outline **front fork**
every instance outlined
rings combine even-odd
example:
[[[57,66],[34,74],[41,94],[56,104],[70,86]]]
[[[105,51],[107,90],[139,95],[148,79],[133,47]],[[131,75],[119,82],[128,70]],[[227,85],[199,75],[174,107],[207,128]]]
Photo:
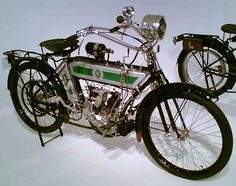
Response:
[[[182,136],[179,130],[176,125],[176,122],[178,118],[179,118],[182,124],[184,131],[187,131],[186,125],[180,108],[184,106],[179,106],[176,100],[174,98],[173,101],[177,111],[175,115],[173,115],[170,107],[168,101],[164,101],[164,109],[166,110],[168,118],[169,123],[170,121],[170,126],[175,133],[177,138],[180,139],[182,138]],[[170,129],[167,122],[164,114],[163,109],[159,103],[157,106],[157,107],[164,129],[167,135],[170,133]]]

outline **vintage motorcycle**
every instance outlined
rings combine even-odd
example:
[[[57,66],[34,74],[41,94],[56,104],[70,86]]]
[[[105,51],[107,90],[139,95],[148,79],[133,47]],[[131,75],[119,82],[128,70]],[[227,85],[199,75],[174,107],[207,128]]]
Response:
[[[164,37],[166,29],[166,21],[164,16],[158,15],[145,15],[140,26],[133,21],[134,9],[131,5],[123,9],[122,16],[117,17],[118,25],[110,29],[91,25],[78,31],[73,35],[64,39],[54,39],[41,42],[42,53],[20,50],[14,50],[5,52],[11,65],[8,80],[8,88],[15,108],[20,117],[28,126],[41,134],[53,132],[60,128],[63,123],[76,123],[83,118],[87,120],[90,128],[105,137],[125,136],[135,130],[138,142],[143,140],[147,149],[155,161],[166,170],[174,175],[193,180],[207,178],[216,174],[224,168],[231,156],[233,144],[233,139],[231,129],[227,119],[221,110],[212,100],[215,96],[206,90],[194,85],[182,83],[169,83],[162,70],[155,55],[158,51],[158,41]],[[105,43],[85,42],[85,38],[92,35],[113,42],[126,49],[123,60],[109,60],[114,51],[107,47]],[[137,57],[141,53],[146,63],[142,65],[136,65]],[[127,62],[126,58],[131,50],[136,52],[131,62]],[[137,46],[125,41],[124,38],[129,38],[140,44]],[[87,55],[80,55],[83,45]],[[127,33],[128,29],[134,31],[137,35]],[[71,56],[78,49],[78,55]]]

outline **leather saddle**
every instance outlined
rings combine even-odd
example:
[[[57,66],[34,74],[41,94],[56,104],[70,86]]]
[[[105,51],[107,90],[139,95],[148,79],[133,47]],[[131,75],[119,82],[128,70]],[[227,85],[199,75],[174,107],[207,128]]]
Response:
[[[222,26],[221,29],[222,31],[230,34],[236,34],[236,24],[226,24]]]
[[[69,54],[79,47],[78,42],[78,37],[76,34],[64,39],[63,38],[47,40],[46,41],[42,41],[39,45],[43,48],[45,48],[50,51],[53,52],[53,55],[60,55],[64,56]]]

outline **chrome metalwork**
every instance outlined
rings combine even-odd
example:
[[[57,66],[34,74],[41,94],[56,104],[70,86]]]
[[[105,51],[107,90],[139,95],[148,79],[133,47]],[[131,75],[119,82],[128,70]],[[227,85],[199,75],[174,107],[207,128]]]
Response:
[[[128,6],[123,8],[123,13],[122,11],[123,15],[124,16],[130,18],[134,15],[135,11],[133,7],[132,6]]]
[[[158,40],[163,39],[164,36],[166,31],[166,21],[164,16],[158,15],[147,15],[143,18],[142,23],[141,30],[143,34],[143,35],[146,39],[153,40]]]
[[[123,47],[134,50],[138,53],[144,54],[147,67],[129,65],[121,62],[120,61],[118,66],[111,62],[101,61],[88,58],[76,58],[72,61],[63,60],[56,70],[60,75],[68,94],[71,104],[61,103],[70,110],[70,116],[74,116],[75,121],[78,117],[74,114],[77,109],[85,115],[89,122],[99,130],[103,135],[108,134],[112,135],[117,134],[115,126],[126,117],[127,117],[132,113],[130,112],[126,113],[127,108],[131,111],[136,98],[141,96],[143,89],[152,76],[151,72],[158,72],[159,81],[155,81],[154,83],[156,88],[161,84],[166,84],[166,80],[162,74],[161,69],[157,60],[154,48],[160,38],[161,40],[165,33],[166,25],[165,18],[161,16],[148,15],[143,18],[142,27],[141,27],[131,19],[135,12],[133,7],[129,6],[123,9],[123,19],[119,18],[120,24],[116,29],[124,29],[124,31],[128,28],[132,29],[141,37],[135,37],[126,33],[125,36],[137,41],[141,44],[138,46],[133,45],[122,40],[117,38],[117,35],[123,36],[124,32],[117,31],[113,33],[110,29],[103,27],[98,27],[91,25],[76,32],[80,46],[78,49],[78,54],[81,53],[80,49],[83,44],[86,37],[90,35],[96,35],[118,44]],[[86,94],[85,101],[80,103],[80,98],[79,93],[76,93],[76,88],[70,85],[75,83],[75,78],[79,78],[87,88],[84,90],[82,95]],[[114,88],[107,89],[103,87],[107,85]],[[150,90],[154,86],[149,86]]]

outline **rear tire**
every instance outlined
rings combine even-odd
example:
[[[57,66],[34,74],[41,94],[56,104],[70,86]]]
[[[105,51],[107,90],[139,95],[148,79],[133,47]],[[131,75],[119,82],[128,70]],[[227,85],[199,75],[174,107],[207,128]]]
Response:
[[[214,41],[216,42],[203,42],[203,51],[187,50],[183,49],[180,54],[177,61],[178,66],[178,70],[179,76],[182,82],[190,83],[212,91],[216,95],[220,95],[233,87],[235,83],[236,79],[236,75],[232,75],[234,72],[232,68],[236,65],[234,56],[230,52],[227,57],[227,59],[221,57],[225,55],[225,49],[222,49],[222,43]]]
[[[66,109],[59,103],[51,103],[47,100],[54,96],[59,96],[63,99],[67,98],[63,87],[58,83],[58,79],[55,77],[53,77],[54,70],[48,65],[39,60],[31,59],[25,61],[19,65],[10,78],[10,86],[9,88],[12,101],[17,112],[20,117],[25,123],[28,126],[35,131],[39,131],[43,133],[48,133],[53,132],[59,128],[62,124],[67,116]],[[38,125],[37,126],[36,119],[37,118]]]

